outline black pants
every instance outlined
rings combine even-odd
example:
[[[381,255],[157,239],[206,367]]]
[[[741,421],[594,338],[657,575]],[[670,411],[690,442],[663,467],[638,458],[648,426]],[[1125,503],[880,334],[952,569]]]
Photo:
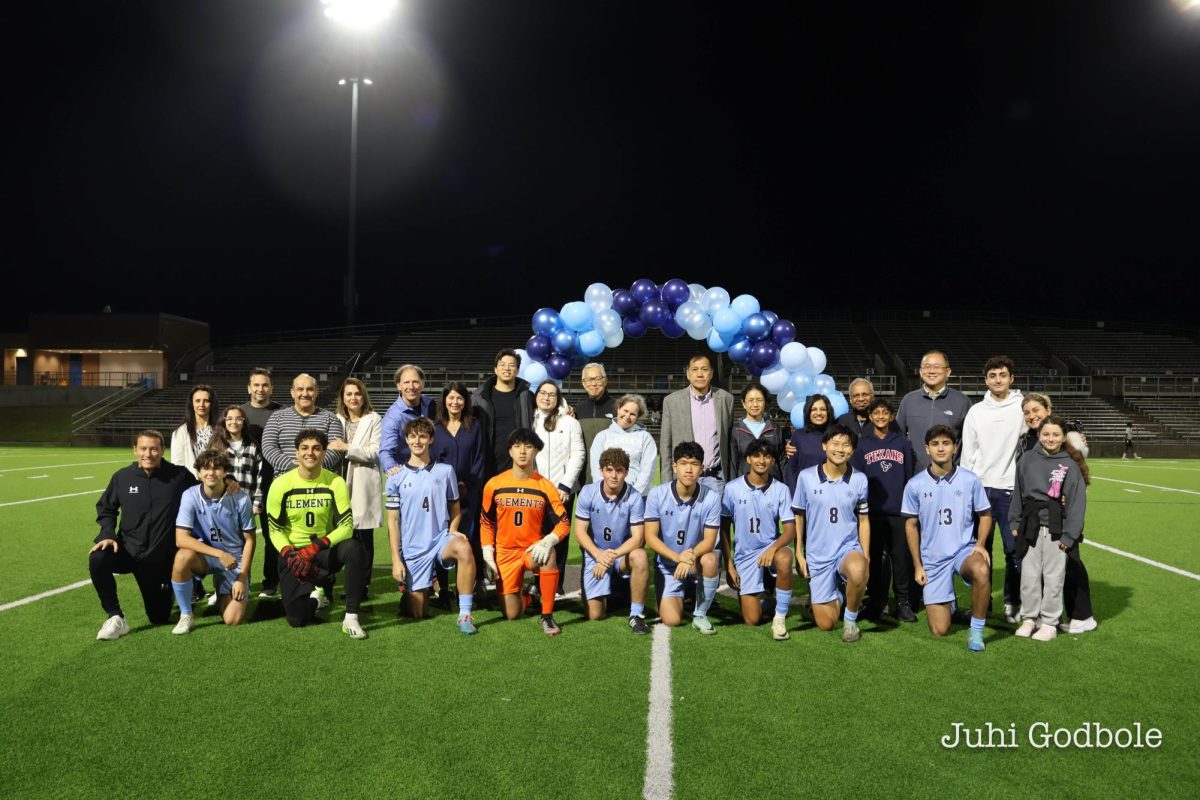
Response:
[[[1080,546],[1078,543],[1067,552],[1067,559],[1065,571],[1063,595],[1065,608],[1068,618],[1074,620],[1083,620],[1093,616],[1093,610],[1091,601],[1089,576],[1080,556]]]
[[[263,552],[263,572],[262,589],[269,590],[278,587],[280,570],[279,563],[279,554],[269,535],[266,503],[270,487],[271,481],[267,479],[262,486],[263,512],[258,516],[261,530],[256,539],[256,545],[262,542]]]
[[[569,556],[569,543],[570,537],[566,536],[556,545],[555,550],[557,567],[559,571],[557,592],[560,594],[564,593],[564,580],[566,572],[566,567]],[[566,510],[566,518],[570,524],[572,518],[572,513],[576,495],[573,494],[568,496],[567,500],[564,505]]]
[[[309,596],[317,586],[323,587],[328,595],[332,593],[333,576],[345,566],[346,613],[357,613],[361,597],[366,585],[365,556],[362,546],[357,540],[351,538],[318,553],[312,562],[320,569],[320,576],[302,581],[292,575],[282,557],[278,558],[281,595],[288,623],[294,627],[302,627],[313,620],[317,606],[317,601]]]
[[[375,547],[374,534],[374,529],[355,529],[353,535],[354,540],[359,542],[364,552],[364,573],[365,577],[361,598],[366,600],[367,590],[372,578]]]
[[[871,607],[882,609],[887,606],[889,573],[897,603],[909,603],[913,576],[913,568],[906,538],[904,518],[896,515],[869,516],[870,532],[870,551],[869,558],[870,568],[867,593]]]
[[[174,552],[174,547],[162,549],[141,559],[133,559],[124,548],[115,553],[110,549],[97,550],[89,555],[89,572],[104,611],[108,616],[123,615],[117,595],[117,589],[114,574],[133,574],[140,590],[148,619],[153,624],[164,624],[168,622],[174,598],[170,581]]]

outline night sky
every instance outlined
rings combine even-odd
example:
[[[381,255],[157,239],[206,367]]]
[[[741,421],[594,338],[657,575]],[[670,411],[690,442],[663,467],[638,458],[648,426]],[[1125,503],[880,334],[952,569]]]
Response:
[[[1200,13],[1182,14],[1171,0],[912,3],[517,2],[513,0],[406,0],[383,32],[358,43],[323,17],[317,0],[112,1],[41,5],[11,11],[4,35],[7,309],[2,329],[21,330],[25,311],[160,311],[211,321],[216,335],[342,322],[351,95],[336,80],[359,73],[375,80],[360,98],[359,322],[530,312],[580,298],[588,283],[676,278],[756,294],[774,308],[972,308],[1085,318],[1135,318],[1195,324],[1200,128]]]

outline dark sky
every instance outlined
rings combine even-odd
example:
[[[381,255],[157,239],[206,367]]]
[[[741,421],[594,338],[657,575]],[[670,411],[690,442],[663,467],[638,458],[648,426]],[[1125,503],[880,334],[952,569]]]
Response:
[[[10,329],[21,328],[20,307],[33,311],[163,311],[212,321],[217,334],[341,322],[349,158],[349,90],[336,80],[358,72],[375,79],[360,101],[359,321],[519,313],[580,298],[588,283],[677,278],[754,293],[780,308],[968,308],[975,304],[1050,314],[1069,301],[1075,317],[1160,317],[1195,322],[1200,125],[1200,15],[1177,12],[1172,0],[909,3],[759,3],[407,0],[384,32],[358,46],[322,16],[318,0],[107,1],[14,10],[4,33],[5,180],[9,210],[4,216]]]

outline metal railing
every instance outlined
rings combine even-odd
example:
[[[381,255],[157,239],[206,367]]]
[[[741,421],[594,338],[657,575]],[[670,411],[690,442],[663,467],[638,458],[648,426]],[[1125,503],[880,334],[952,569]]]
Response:
[[[99,422],[106,417],[135,401],[153,389],[140,385],[133,385],[125,388],[73,414],[71,424],[73,434],[81,433]]]
[[[1184,375],[1154,375],[1146,376],[1128,375],[1121,378],[1121,388],[1122,396],[1129,397],[1139,396],[1160,397],[1200,397],[1200,376]]]
[[[68,371],[33,372],[29,385],[63,387],[79,386],[120,387],[141,386],[152,389],[157,387],[157,372],[132,372],[116,371],[72,373]],[[3,385],[17,385],[18,374],[6,373]]]
[[[1034,391],[1048,394],[1053,397],[1066,396],[1092,396],[1092,376],[1071,376],[1035,375],[1033,376],[1018,376],[1012,387],[1023,392]],[[983,379],[977,376],[952,376],[947,381],[947,385],[960,391],[969,396],[981,396],[987,393],[988,389]]]

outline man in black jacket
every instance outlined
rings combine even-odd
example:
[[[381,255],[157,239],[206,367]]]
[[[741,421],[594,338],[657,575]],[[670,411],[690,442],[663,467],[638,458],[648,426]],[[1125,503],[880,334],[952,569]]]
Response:
[[[529,383],[517,377],[521,359],[512,349],[502,349],[496,356],[493,378],[489,379],[473,392],[471,400],[485,431],[486,462],[484,478],[490,478],[512,467],[507,445],[508,436],[516,429],[533,427],[534,405]]]
[[[615,419],[616,409],[616,399],[607,390],[608,381],[604,365],[598,362],[590,362],[582,368],[582,384],[587,396],[570,411],[580,423],[584,436],[585,454],[586,484],[599,480],[599,476],[591,475],[590,447],[597,435],[608,428]]]
[[[186,468],[163,460],[164,438],[158,431],[144,430],[137,435],[134,447],[136,462],[115,472],[97,505],[97,520],[100,530],[89,553],[89,572],[107,618],[97,635],[97,640],[115,640],[130,632],[119,603],[114,573],[134,575],[142,595],[145,610],[152,625],[168,623],[173,601],[170,573],[175,553],[175,527],[182,493],[197,481]]]

